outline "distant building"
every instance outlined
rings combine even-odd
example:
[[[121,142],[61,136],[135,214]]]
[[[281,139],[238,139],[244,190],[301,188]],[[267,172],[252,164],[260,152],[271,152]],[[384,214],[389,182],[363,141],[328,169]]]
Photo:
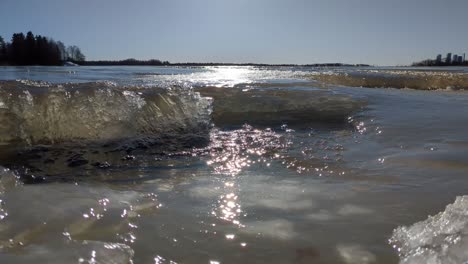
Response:
[[[458,56],[457,63],[462,64],[463,62],[463,57],[462,56]]]
[[[447,53],[446,62],[447,64],[451,64],[452,54],[451,53]]]
[[[458,61],[458,55],[456,54],[453,55],[452,63],[457,63]]]
[[[440,54],[438,54],[436,58],[436,62],[439,63],[443,62],[442,61],[442,55]]]

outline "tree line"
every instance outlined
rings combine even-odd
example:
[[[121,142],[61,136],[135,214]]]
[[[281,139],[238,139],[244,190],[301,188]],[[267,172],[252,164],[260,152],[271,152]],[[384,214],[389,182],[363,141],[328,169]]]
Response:
[[[84,61],[76,62],[80,65],[105,66],[159,66],[172,65],[167,61],[161,61],[156,59],[146,60],[138,60],[131,58],[129,59],[114,61],[110,60],[88,61]]]
[[[11,42],[6,42],[0,35],[0,65],[4,64],[9,65],[63,65],[64,61],[80,62],[85,61],[85,57],[78,46],[70,46],[66,47],[64,43],[60,41],[56,41],[50,38],[39,35],[35,35],[30,31],[25,35],[22,33],[15,33],[12,35]]]
[[[168,61],[163,61],[155,59],[145,60],[139,60],[131,58],[130,59],[120,60],[107,60],[89,61],[85,61],[77,62],[77,64],[85,66],[166,66],[189,67],[218,66],[245,66],[268,67],[369,67],[369,64],[355,64],[333,63],[304,64],[273,64],[251,63],[222,63],[216,62],[195,63],[191,62],[181,63],[172,63]]]

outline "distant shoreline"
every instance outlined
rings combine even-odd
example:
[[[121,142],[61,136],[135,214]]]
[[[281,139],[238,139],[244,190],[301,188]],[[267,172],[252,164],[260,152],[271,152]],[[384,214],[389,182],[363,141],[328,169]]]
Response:
[[[137,63],[122,63],[116,62],[104,63],[100,61],[88,61],[84,62],[72,62],[79,66],[150,66],[187,67],[206,67],[229,66],[242,66],[265,67],[373,67],[372,65],[364,64],[354,64],[332,63],[308,64],[268,64],[246,63],[169,63],[159,64]],[[0,67],[5,66],[17,67],[20,66],[22,67],[27,66],[50,66],[54,67],[69,66],[71,65],[18,65],[0,64]]]
[[[365,64],[356,64],[334,63],[328,63],[306,64],[274,64],[252,63],[192,63],[194,62],[186,63],[175,63],[163,62],[159,63],[150,61],[85,61],[81,62],[74,62],[81,66],[167,66],[190,67],[223,66],[243,66],[266,67],[371,67],[371,65]]]
[[[467,67],[468,65],[468,61],[450,62],[446,62],[428,59],[423,61],[413,63],[411,66],[424,67]]]
[[[419,63],[414,63],[410,66],[413,67],[468,67],[468,62],[465,62],[461,64],[456,64],[438,63],[434,63],[432,64],[424,62],[417,62]]]
[[[121,61],[83,61],[79,62],[75,61],[69,61],[79,66],[153,66],[184,67],[206,67],[229,66],[237,66],[268,67],[378,67],[378,66],[366,64],[356,64],[334,63],[299,64],[274,64],[252,63],[171,63],[167,62],[161,63],[153,63],[146,61],[139,61],[135,63],[128,63]],[[427,68],[439,67],[443,68],[448,67],[468,67],[468,64],[455,65],[445,64],[438,64],[428,65],[417,63],[411,65],[407,65],[385,66],[388,67],[429,67]],[[19,65],[0,63],[0,67],[12,67],[37,66],[52,67],[71,66],[69,65],[65,65],[65,62],[59,65],[39,65],[35,64],[27,65]]]

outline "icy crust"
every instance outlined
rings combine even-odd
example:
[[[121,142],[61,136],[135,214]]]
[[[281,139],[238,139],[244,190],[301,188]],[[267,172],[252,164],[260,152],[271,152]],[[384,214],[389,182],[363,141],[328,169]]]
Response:
[[[314,122],[326,123],[345,122],[349,116],[363,108],[365,103],[349,96],[336,94],[327,91],[313,90],[302,91],[292,90],[249,90],[218,88],[207,88],[195,90],[176,86],[164,88],[150,87],[121,86],[107,82],[98,82],[74,84],[54,84],[26,81],[0,81],[0,145],[25,145],[52,144],[82,141],[107,141],[127,139],[176,137],[189,135],[208,136],[212,121],[217,125],[229,125],[258,124],[275,125]]]
[[[423,221],[414,224],[408,227],[404,226],[395,229],[391,238],[389,241],[398,252],[400,256],[400,263],[448,264],[455,263],[467,263],[468,259],[468,196],[461,196],[456,198],[454,203],[448,205],[444,211]]]
[[[2,260],[6,263],[15,263],[19,264],[34,263],[60,264],[67,263],[90,264],[134,264],[133,259],[134,251],[127,245],[119,243],[113,243],[97,241],[75,241],[71,240],[62,244],[46,245],[30,245],[20,250],[21,254],[17,254],[3,253],[3,256],[0,256],[0,260]]]
[[[124,236],[117,236],[118,243],[112,236],[119,233],[126,234],[131,233],[132,229],[129,224],[142,215],[156,213],[160,205],[155,194],[130,191],[117,191],[102,187],[73,185],[69,184],[57,185],[45,185],[40,189],[30,185],[23,185],[13,172],[0,166],[0,263],[72,263],[115,264],[133,263],[134,251],[131,247],[132,243],[126,240]],[[110,235],[103,235],[102,241],[91,237],[100,232],[106,233],[105,228],[111,228],[107,231]],[[29,205],[18,210],[19,206],[25,203]],[[121,217],[113,218],[116,214]]]
[[[326,84],[350,86],[357,87],[380,88],[406,88],[424,90],[453,89],[460,89],[464,90],[468,89],[468,74],[457,72],[431,71],[397,70],[360,70],[362,71],[346,72],[318,72],[310,75],[311,79],[322,82]]]
[[[175,136],[191,134],[207,134],[210,126],[211,100],[203,97],[189,89],[185,89],[176,87],[165,89],[155,87],[151,88],[125,87],[99,82],[94,83],[54,85],[43,83],[20,81],[0,82],[0,145],[23,143],[28,145],[43,144],[51,144],[83,140],[113,140],[125,138]]]
[[[365,107],[366,102],[346,95],[338,94],[323,90],[265,89],[247,89],[207,87],[196,89],[204,96],[208,96],[213,98],[213,112],[212,116],[213,122],[217,125],[241,125],[243,124],[280,125],[285,123],[290,124],[304,124],[309,122],[330,123],[342,123],[347,122],[348,117],[361,110]]]

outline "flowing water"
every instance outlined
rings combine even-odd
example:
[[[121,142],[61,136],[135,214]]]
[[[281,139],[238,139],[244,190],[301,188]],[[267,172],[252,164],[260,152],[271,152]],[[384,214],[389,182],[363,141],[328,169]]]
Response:
[[[468,197],[468,135],[468,71],[463,68],[325,68],[269,67],[0,67],[0,263],[367,263],[462,263],[468,260]]]

